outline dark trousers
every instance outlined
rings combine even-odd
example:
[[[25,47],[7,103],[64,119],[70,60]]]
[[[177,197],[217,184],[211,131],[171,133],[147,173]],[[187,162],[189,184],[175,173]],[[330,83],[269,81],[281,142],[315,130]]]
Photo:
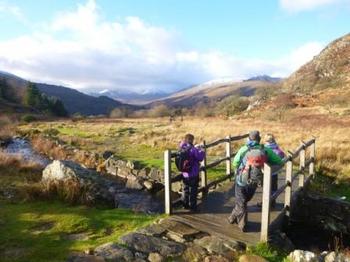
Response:
[[[185,207],[189,207],[191,209],[196,209],[197,205],[197,197],[198,191],[199,177],[194,177],[190,178],[184,178],[183,181],[184,185],[182,199],[183,203]]]
[[[277,191],[278,187],[278,174],[273,174],[271,178],[271,194],[273,194]]]
[[[257,184],[251,184],[244,186],[239,186],[236,182],[235,185],[235,200],[234,207],[231,214],[229,218],[231,222],[237,222],[238,226],[243,230],[246,226],[247,221],[248,217],[247,210],[247,203],[251,200],[254,195],[257,188]]]

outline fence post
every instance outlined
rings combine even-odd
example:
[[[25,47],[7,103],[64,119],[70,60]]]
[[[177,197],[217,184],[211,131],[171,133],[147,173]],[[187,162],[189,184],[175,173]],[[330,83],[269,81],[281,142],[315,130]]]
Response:
[[[305,164],[305,148],[303,148],[300,152],[299,156],[300,158],[299,170],[300,170],[301,172],[299,176],[299,187],[303,187],[304,186],[305,178],[304,172]],[[301,170],[303,170],[302,172]]]
[[[269,237],[269,233],[270,213],[270,204],[271,184],[271,167],[265,163],[264,167],[263,186],[262,203],[261,224],[261,231],[260,240],[264,242],[267,242]]]
[[[165,177],[164,177],[165,197],[165,213],[169,215],[172,213],[172,209],[171,190],[171,152],[170,150],[166,150],[164,153],[164,173]]]
[[[285,202],[284,206],[286,209],[286,215],[289,216],[290,214],[291,205],[292,187],[292,173],[293,165],[292,160],[289,160],[286,164],[286,183],[290,184],[286,187],[285,192]]]
[[[315,160],[316,150],[315,139],[313,143],[310,147],[310,154],[311,162],[309,166],[309,175],[314,177],[315,175]]]
[[[231,175],[231,164],[232,166],[231,161],[231,136],[227,136],[226,139],[227,139],[226,146],[226,158],[227,156],[228,160],[226,160],[226,175]]]
[[[203,161],[201,163],[201,167],[203,168],[201,172],[201,186],[202,188],[206,188],[207,186],[207,172],[206,168],[207,162],[207,158],[206,145],[206,141],[203,141],[203,149],[205,153],[205,155]],[[202,190],[204,196],[206,194],[206,190]]]

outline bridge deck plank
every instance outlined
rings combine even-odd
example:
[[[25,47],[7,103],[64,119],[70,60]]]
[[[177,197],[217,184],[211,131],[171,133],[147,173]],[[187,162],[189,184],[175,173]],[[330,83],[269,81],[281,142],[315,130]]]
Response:
[[[248,217],[247,232],[243,233],[241,232],[236,224],[232,225],[227,222],[227,218],[232,210],[234,199],[234,195],[233,182],[228,181],[222,184],[222,186],[209,193],[205,200],[199,203],[199,213],[190,213],[182,209],[174,210],[174,215],[170,218],[185,223],[201,231],[224,238],[233,239],[246,244],[251,245],[258,243],[260,239],[261,219],[261,208],[256,207],[257,202],[261,201],[262,193],[262,188],[258,188],[257,192],[253,198],[248,204]],[[270,222],[273,223],[282,212],[284,205],[284,192],[277,199],[276,207],[272,209]],[[283,173],[279,175],[279,186],[282,186],[285,182],[285,175]],[[295,181],[292,188],[297,189],[297,181]]]

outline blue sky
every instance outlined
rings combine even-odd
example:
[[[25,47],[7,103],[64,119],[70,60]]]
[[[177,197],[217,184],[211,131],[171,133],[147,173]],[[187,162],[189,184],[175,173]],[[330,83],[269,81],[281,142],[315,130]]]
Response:
[[[240,1],[220,0],[216,1],[150,0],[146,1],[132,0],[125,1],[97,0],[76,1],[64,0],[57,1],[49,0],[0,0],[0,70],[13,72],[31,80],[62,84],[81,89],[88,88],[100,90],[104,89],[146,91],[170,91],[217,78],[243,79],[258,74],[268,74],[276,76],[287,76],[318,53],[327,43],[349,32],[350,18],[350,0],[292,0]]]

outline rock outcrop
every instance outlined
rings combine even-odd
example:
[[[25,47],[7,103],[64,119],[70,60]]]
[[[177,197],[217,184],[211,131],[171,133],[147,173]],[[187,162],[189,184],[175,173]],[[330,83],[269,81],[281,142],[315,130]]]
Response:
[[[117,184],[104,178],[96,172],[82,167],[81,165],[71,161],[65,161],[55,160],[44,169],[42,178],[42,182],[47,188],[54,187],[59,188],[67,192],[70,192],[72,196],[77,198],[88,204],[102,203],[114,206],[115,197],[114,196],[116,192],[121,187]]]
[[[127,246],[131,249],[137,251],[148,254],[153,253],[158,253],[163,256],[172,257],[180,256],[185,250],[185,246],[182,244],[160,238],[149,236],[143,234],[137,233],[131,233],[121,238],[121,243]]]

